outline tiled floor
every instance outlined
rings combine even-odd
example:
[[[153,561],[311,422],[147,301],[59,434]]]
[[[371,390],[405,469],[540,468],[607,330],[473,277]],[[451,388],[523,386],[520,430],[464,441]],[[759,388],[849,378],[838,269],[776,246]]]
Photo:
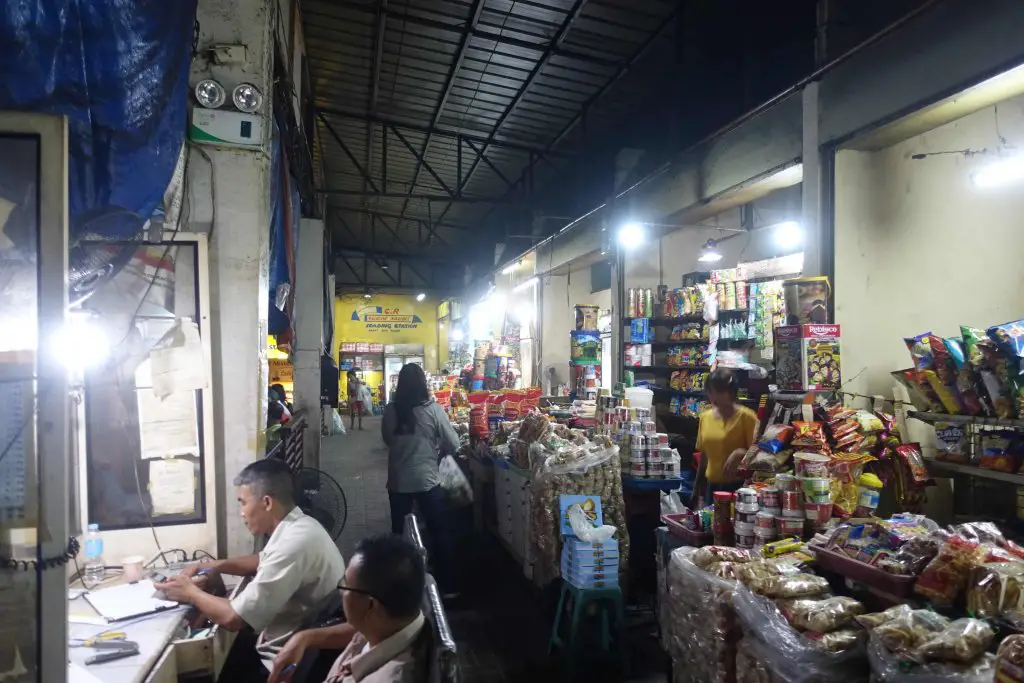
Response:
[[[547,646],[557,595],[542,591],[526,581],[512,561],[493,539],[465,537],[459,540],[459,557],[468,574],[463,597],[448,606],[447,613],[459,651],[461,674],[465,683],[543,683],[566,680],[556,661],[547,655]],[[324,439],[321,458],[322,468],[339,482],[346,495],[348,506],[348,521],[338,543],[346,558],[350,556],[356,543],[365,536],[388,531],[390,527],[386,488],[386,450],[380,438],[380,418],[364,418],[364,430]],[[630,629],[632,680],[653,683],[666,680],[657,673],[664,669],[663,658],[652,636],[650,620],[641,619],[638,626]],[[605,666],[604,670],[588,671],[579,680],[595,681],[624,681],[624,676]],[[456,523],[455,527],[469,526]]]

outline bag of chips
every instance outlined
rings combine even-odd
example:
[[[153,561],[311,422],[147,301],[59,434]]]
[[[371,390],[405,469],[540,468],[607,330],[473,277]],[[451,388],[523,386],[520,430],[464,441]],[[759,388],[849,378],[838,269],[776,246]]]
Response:
[[[940,410],[945,407],[926,374],[930,372],[934,376],[934,359],[928,338],[932,333],[928,332],[917,336],[903,339],[910,353],[915,371],[912,379],[919,392],[925,399],[933,411]]]
[[[759,447],[763,450],[772,453],[778,453],[787,447],[792,437],[794,432],[793,427],[785,424],[774,424],[766,427],[765,431],[758,443]]]
[[[792,425],[794,432],[791,443],[794,448],[799,447],[807,447],[817,452],[823,452],[827,447],[827,443],[824,431],[824,425],[820,422],[814,422],[794,421]]]
[[[963,343],[960,339],[954,337],[942,339],[947,352],[955,367],[954,383],[966,413],[970,415],[982,415],[985,411],[985,405],[979,390],[976,374],[966,360]]]
[[[983,432],[981,439],[981,450],[976,464],[980,468],[1007,473],[1017,473],[1019,454],[1018,438],[1015,432],[1007,430]]]
[[[964,589],[970,574],[974,567],[984,561],[986,552],[979,544],[969,541],[959,536],[952,536],[943,545],[938,554],[923,570],[914,588],[916,593],[942,607],[951,607],[958,596]]]
[[[963,425],[959,423],[936,422],[935,426],[936,442],[936,460],[965,464],[969,461],[968,439],[966,431]]]

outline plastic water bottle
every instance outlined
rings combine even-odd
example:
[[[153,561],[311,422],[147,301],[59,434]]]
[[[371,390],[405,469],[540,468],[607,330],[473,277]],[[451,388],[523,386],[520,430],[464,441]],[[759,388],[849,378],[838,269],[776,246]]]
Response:
[[[99,533],[99,525],[94,523],[88,525],[88,529],[84,544],[84,573],[82,579],[83,584],[90,589],[101,583],[105,577],[105,569],[103,555],[103,540]]]

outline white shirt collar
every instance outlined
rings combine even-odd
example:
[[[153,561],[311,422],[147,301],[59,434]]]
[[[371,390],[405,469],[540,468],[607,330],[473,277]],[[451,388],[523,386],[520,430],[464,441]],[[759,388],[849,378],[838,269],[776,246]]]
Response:
[[[349,665],[354,680],[358,682],[374,672],[409,648],[418,636],[425,623],[425,617],[420,613],[412,622],[368,651],[357,655],[350,660]]]

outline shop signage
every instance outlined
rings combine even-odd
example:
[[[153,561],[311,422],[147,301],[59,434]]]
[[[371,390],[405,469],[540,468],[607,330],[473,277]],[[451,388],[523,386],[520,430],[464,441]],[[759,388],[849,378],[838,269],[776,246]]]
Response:
[[[400,330],[416,330],[423,322],[421,318],[414,314],[406,313],[399,307],[364,306],[352,311],[351,320],[365,323],[366,331],[377,331],[394,332]]]

